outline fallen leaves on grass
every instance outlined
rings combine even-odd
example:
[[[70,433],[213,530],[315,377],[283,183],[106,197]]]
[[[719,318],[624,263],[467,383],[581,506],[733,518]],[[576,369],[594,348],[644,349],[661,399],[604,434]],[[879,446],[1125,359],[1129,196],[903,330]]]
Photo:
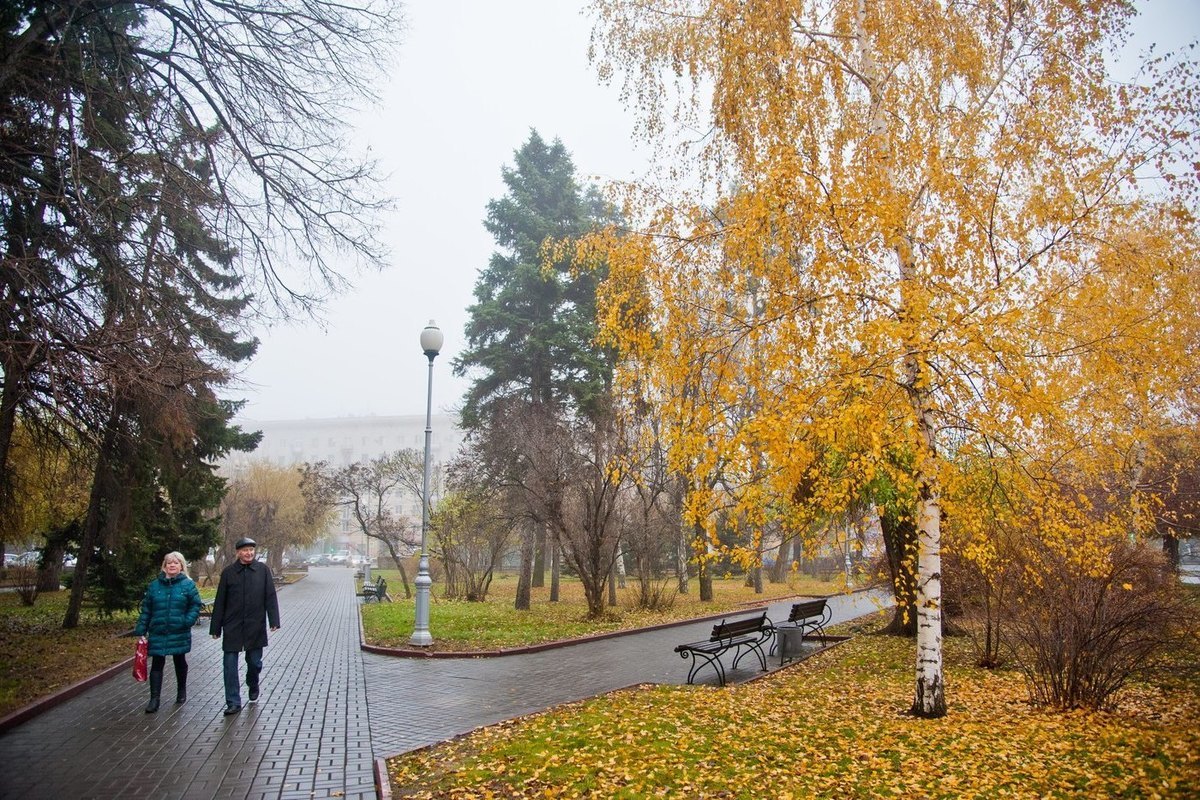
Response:
[[[1117,713],[1054,712],[1030,707],[1019,673],[973,669],[965,643],[948,643],[947,678],[950,714],[939,720],[921,720],[905,714],[911,696],[912,642],[862,635],[843,646],[755,683],[721,689],[706,687],[652,687],[621,692],[482,730],[449,744],[392,759],[388,765],[396,797],[794,797],[891,797],[914,798],[1005,797],[1185,797],[1200,783],[1200,700],[1195,686],[1165,689],[1139,684],[1125,693]]]
[[[121,615],[105,619],[86,615],[77,629],[65,630],[61,627],[67,600],[67,592],[42,593],[33,607],[20,606],[15,597],[6,593],[0,595],[0,717],[132,656],[134,640],[119,636],[133,627],[137,615]]]

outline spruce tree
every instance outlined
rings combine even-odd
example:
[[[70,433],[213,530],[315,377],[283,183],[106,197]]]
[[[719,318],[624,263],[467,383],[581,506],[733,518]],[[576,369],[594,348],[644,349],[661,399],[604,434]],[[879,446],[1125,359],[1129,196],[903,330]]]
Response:
[[[559,139],[549,144],[534,130],[527,141],[514,155],[514,165],[501,170],[508,193],[488,204],[485,225],[499,247],[478,277],[466,332],[468,347],[454,362],[455,374],[474,378],[463,403],[463,423],[469,430],[486,423],[489,412],[498,401],[509,400],[544,406],[559,411],[588,413],[610,382],[611,362],[606,353],[595,345],[595,288],[598,277],[594,272],[573,270],[569,257],[548,258],[547,246],[579,237],[611,218],[611,213],[594,189],[585,190],[578,184],[571,156]]]

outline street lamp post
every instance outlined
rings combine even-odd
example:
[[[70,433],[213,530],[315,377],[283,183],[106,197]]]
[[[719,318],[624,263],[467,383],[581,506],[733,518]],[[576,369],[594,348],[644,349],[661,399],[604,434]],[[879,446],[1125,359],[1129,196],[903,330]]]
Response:
[[[421,547],[418,570],[414,583],[416,588],[415,609],[415,626],[408,643],[417,646],[428,646],[434,643],[429,628],[430,596],[432,581],[429,569],[429,557],[427,547],[428,531],[430,471],[432,390],[433,363],[444,342],[444,336],[433,320],[420,333],[420,344],[428,360],[427,408],[424,444],[424,465],[422,501]]]

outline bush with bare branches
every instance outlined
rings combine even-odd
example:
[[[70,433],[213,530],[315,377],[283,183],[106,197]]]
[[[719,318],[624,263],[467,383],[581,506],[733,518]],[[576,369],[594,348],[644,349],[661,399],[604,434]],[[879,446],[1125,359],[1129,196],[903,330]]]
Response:
[[[8,568],[8,578],[11,584],[25,606],[33,606],[38,595],[38,570],[36,566],[31,564],[20,564]]]
[[[1102,558],[1088,560],[1072,550],[1057,548],[1031,538],[1023,553],[1023,576],[1009,609],[1010,650],[1026,677],[1032,702],[1063,708],[1111,709],[1115,694],[1134,674],[1154,666],[1158,658],[1183,639],[1188,618],[1179,585],[1165,567],[1161,554],[1146,546],[1126,543],[1113,544]]]

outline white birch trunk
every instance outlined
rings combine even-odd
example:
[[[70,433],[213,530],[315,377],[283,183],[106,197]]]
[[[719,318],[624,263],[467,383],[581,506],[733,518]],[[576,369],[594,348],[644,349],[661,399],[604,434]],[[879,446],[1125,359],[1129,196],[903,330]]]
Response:
[[[917,716],[930,718],[945,716],[946,708],[943,675],[940,538],[940,496],[935,487],[926,487],[919,502],[917,608],[916,682],[912,713]]]
[[[940,717],[946,714],[942,661],[940,526],[941,518],[936,421],[923,349],[917,331],[907,331],[905,335],[904,377],[905,387],[920,435],[917,465],[913,477],[918,493],[917,646],[915,694],[911,712],[919,717]],[[882,77],[873,52],[873,44],[866,32],[866,0],[857,0],[855,33],[860,73],[871,101],[870,133],[882,169],[887,167],[888,118],[883,112]],[[917,279],[912,248],[901,221],[892,234],[900,280],[900,320],[911,326],[911,288]]]
[[[941,516],[936,423],[932,397],[926,386],[928,368],[915,344],[910,341],[904,360],[906,388],[919,433],[917,466],[913,477],[917,488],[918,542],[916,602],[917,609],[917,641],[915,693],[911,712],[918,717],[931,718],[945,716],[946,708],[943,676],[940,535]],[[911,280],[912,269],[911,254],[906,245],[900,245],[898,251],[902,280]]]

